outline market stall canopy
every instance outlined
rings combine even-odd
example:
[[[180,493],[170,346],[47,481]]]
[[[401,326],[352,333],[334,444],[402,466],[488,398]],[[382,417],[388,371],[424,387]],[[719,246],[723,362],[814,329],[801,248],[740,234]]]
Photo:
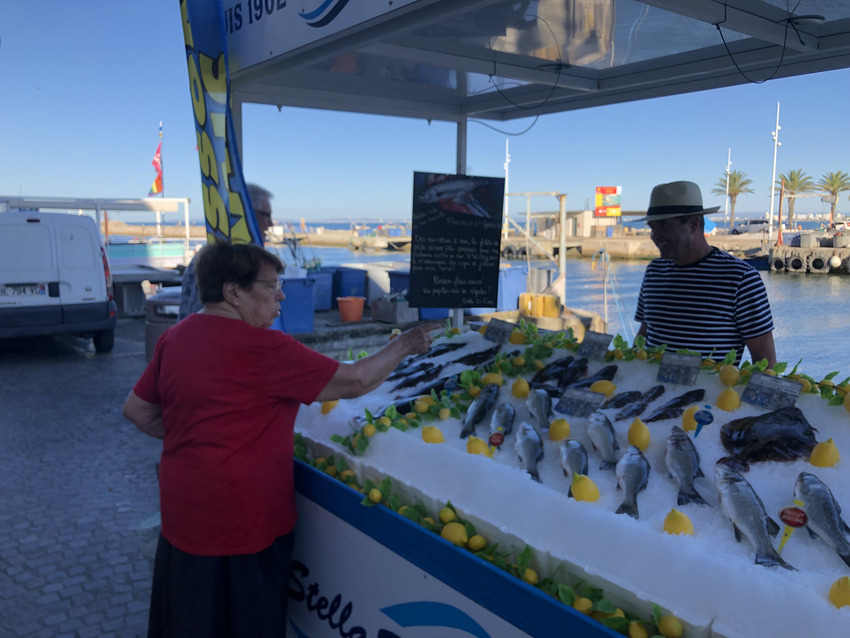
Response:
[[[256,0],[240,11],[240,3],[225,12],[233,92],[239,103],[255,103],[456,121],[478,118],[498,121],[697,91],[850,67],[850,3],[846,0],[498,0],[387,0],[364,2],[330,0],[296,3],[277,0]]]

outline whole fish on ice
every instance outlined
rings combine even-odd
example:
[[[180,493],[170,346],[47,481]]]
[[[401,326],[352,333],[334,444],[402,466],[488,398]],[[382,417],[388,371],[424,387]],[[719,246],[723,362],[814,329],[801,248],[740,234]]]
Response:
[[[643,420],[646,423],[662,420],[680,417],[686,408],[703,400],[705,393],[705,389],[700,388],[688,391],[670,400]]]
[[[602,409],[620,409],[635,402],[639,401],[642,394],[640,391],[636,391],[629,391],[618,393],[613,396],[605,402]]]
[[[680,426],[674,426],[667,440],[665,451],[665,459],[669,474],[677,483],[679,488],[677,502],[679,506],[691,503],[706,505],[708,504],[696,490],[693,483],[697,477],[704,477],[700,464],[699,455],[689,435]]]
[[[529,422],[522,422],[519,427],[516,440],[515,446],[522,468],[528,472],[534,480],[540,482],[537,466],[543,457],[543,447],[540,436],[534,427]]]
[[[494,407],[498,396],[500,387],[496,384],[488,384],[475,398],[470,405],[464,417],[460,437],[465,438],[474,433],[476,425],[484,420]]]
[[[431,380],[435,378],[442,370],[444,366],[441,364],[435,364],[429,363],[417,372],[409,375],[405,377],[394,386],[390,391],[393,392],[402,389],[416,386]]]
[[[640,416],[649,404],[663,394],[666,391],[663,385],[659,384],[654,386],[641,395],[640,399],[636,402],[623,408],[620,412],[615,415],[615,420],[622,420]]]
[[[588,475],[588,455],[584,446],[578,441],[574,439],[566,439],[559,445],[559,458],[565,477],[571,479],[576,474]],[[571,497],[571,488],[569,494]]]
[[[569,387],[578,389],[590,387],[594,383],[597,381],[604,380],[611,381],[616,374],[618,367],[615,363],[602,368],[595,374],[575,382],[569,384]]]
[[[550,394],[544,389],[538,388],[530,391],[526,399],[526,403],[529,413],[541,432],[548,431],[550,424],[549,418],[552,413],[552,400]]]
[[[505,437],[512,432],[516,413],[514,406],[507,402],[499,405],[495,410],[492,417],[490,425],[490,435],[499,434]]]
[[[638,520],[639,516],[637,501],[637,494],[647,488],[650,466],[647,460],[639,448],[635,446],[629,446],[626,452],[616,464],[617,486],[624,491],[624,499],[616,511],[617,514],[625,513]]]
[[[721,459],[715,466],[715,481],[720,499],[720,509],[732,523],[736,539],[739,543],[744,536],[756,550],[755,563],[766,566],[780,566],[786,569],[796,570],[784,560],[772,545],[771,538],[777,535],[780,529],[778,524],[767,515],[763,503],[752,487],[739,472],[732,468]]]
[[[841,516],[841,509],[828,486],[816,476],[807,472],[801,472],[796,480],[794,494],[795,498],[803,502],[807,518],[806,525],[812,537],[818,538],[834,550],[849,567],[850,565],[850,545],[847,538],[850,529]]]
[[[617,460],[615,450],[619,450],[619,445],[616,439],[615,433],[611,422],[606,415],[596,410],[589,416],[588,423],[588,434],[594,449],[602,457],[602,462],[598,468],[603,470],[612,469],[617,465]]]
[[[788,461],[800,458],[808,458],[817,443],[813,429],[800,409],[795,406],[789,406],[764,414],[736,419],[723,425],[720,432],[721,442],[740,471],[746,471],[749,467],[749,463],[768,460],[781,461]]]

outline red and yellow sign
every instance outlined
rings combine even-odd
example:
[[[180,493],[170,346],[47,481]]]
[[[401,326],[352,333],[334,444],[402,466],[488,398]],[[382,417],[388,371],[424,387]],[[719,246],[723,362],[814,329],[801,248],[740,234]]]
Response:
[[[621,217],[621,186],[608,186],[606,187],[596,187],[595,204],[594,217]]]

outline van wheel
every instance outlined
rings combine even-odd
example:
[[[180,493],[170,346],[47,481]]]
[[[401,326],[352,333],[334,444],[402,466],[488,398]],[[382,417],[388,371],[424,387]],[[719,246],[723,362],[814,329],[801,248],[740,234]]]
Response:
[[[94,346],[97,353],[108,353],[112,351],[114,346],[115,336],[114,330],[110,330],[97,333],[94,335],[93,340]]]

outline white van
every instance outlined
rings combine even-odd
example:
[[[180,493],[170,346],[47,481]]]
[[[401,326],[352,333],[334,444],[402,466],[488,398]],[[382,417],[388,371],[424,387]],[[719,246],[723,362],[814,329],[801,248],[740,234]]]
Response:
[[[92,339],[97,353],[107,353],[113,349],[117,310],[106,252],[99,230],[91,217],[57,213],[25,212],[0,212],[0,338],[68,333]]]

